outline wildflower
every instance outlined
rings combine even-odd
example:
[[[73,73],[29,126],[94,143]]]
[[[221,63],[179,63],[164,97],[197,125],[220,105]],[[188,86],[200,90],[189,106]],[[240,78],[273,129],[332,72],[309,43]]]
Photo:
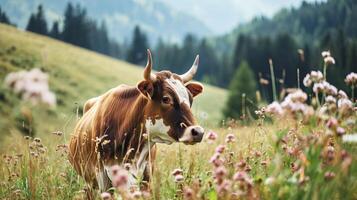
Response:
[[[266,79],[262,78],[260,78],[259,81],[261,85],[268,85],[269,83],[270,82]]]
[[[338,122],[336,118],[332,117],[327,121],[326,126],[331,129],[334,128],[338,125]]]
[[[23,100],[31,101],[34,104],[40,103],[39,102],[47,104],[51,106],[55,106],[56,100],[55,94],[50,91],[48,85],[48,75],[44,73],[38,68],[35,68],[29,71],[21,71],[8,74],[5,79],[5,85],[13,90],[13,92],[17,94],[21,94]]]
[[[273,177],[268,177],[264,182],[265,185],[270,185],[274,184],[275,180],[275,178]]]
[[[325,180],[330,180],[334,178],[335,177],[335,173],[331,172],[327,172],[324,174]]]
[[[215,151],[217,152],[215,153],[219,153],[222,154],[224,151],[226,147],[223,145],[218,145],[220,146],[217,146]]]
[[[181,174],[174,176],[174,181],[177,183],[182,182],[184,179],[183,175],[179,175]]]
[[[266,166],[267,166],[269,162],[267,160],[263,160],[262,162],[261,160],[261,165],[265,167]]]
[[[131,164],[129,163],[125,163],[124,166],[124,170],[125,168],[128,172],[130,170],[131,166]]]
[[[250,165],[247,165],[244,170],[247,172],[250,172],[252,168],[251,167]]]
[[[133,199],[140,199],[142,196],[142,192],[137,190],[135,191],[131,194],[131,195]]]
[[[220,158],[220,153],[215,153],[210,159],[210,163],[211,163],[216,167],[220,166],[222,165],[224,161]]]
[[[24,136],[25,141],[26,140],[30,140],[32,138],[29,136]]]
[[[329,65],[330,64],[335,64],[335,59],[333,57],[329,56],[327,57],[325,57],[324,60],[325,64]]]
[[[342,90],[339,90],[338,94],[339,98],[341,98],[348,99],[348,97],[346,93]]]
[[[311,79],[310,78],[310,74],[308,74],[304,77],[303,82],[303,83],[305,87],[310,87],[312,83]]]
[[[273,102],[267,106],[266,111],[268,113],[272,114],[283,115],[284,112],[281,106],[278,102],[275,101]]]
[[[236,168],[242,169],[248,164],[243,160],[242,160],[238,162],[236,166],[238,167]]]
[[[235,137],[234,134],[227,134],[225,142],[227,143],[231,143],[235,141]]]
[[[325,58],[331,56],[330,51],[323,51],[321,54],[323,58]]]
[[[221,184],[219,184],[217,188],[217,192],[220,194],[229,192],[232,184],[231,181],[227,180],[223,180]]]
[[[207,139],[210,140],[214,141],[215,140],[217,139],[217,134],[214,132],[213,131],[209,131],[207,135]]]
[[[107,192],[103,192],[102,194],[101,192],[101,199],[106,200],[110,200],[111,198],[111,194]]]
[[[181,175],[183,175],[183,170],[178,168],[176,170],[175,168],[171,174],[174,176]]]
[[[330,95],[325,98],[326,103],[331,104],[335,104],[336,103],[336,99],[332,96]]]
[[[262,155],[260,151],[255,151],[254,154],[256,157],[260,157]]]
[[[320,83],[315,83],[313,87],[313,92],[315,93],[322,92],[324,89],[323,85]]]
[[[349,134],[347,135],[343,135],[342,140],[344,142],[349,142],[356,143],[357,141],[357,134]]]
[[[336,131],[337,135],[341,136],[345,134],[346,133],[345,129],[341,127],[337,127]]]
[[[52,133],[58,136],[62,136],[63,134],[63,132],[59,131],[55,131]]]
[[[342,113],[343,113],[353,108],[353,106],[352,102],[348,99],[339,99],[337,103],[338,107]]]
[[[114,187],[125,187],[127,185],[128,181],[128,171],[122,168],[117,165],[116,165],[111,168],[111,172],[113,176],[112,183]]]
[[[227,175],[227,171],[225,167],[223,166],[219,166],[221,167],[217,167],[214,172],[214,174],[215,178],[220,179],[221,179]]]
[[[311,71],[311,74],[310,72],[312,82],[313,82],[317,83],[322,81],[323,80],[323,76],[322,72],[318,71]]]
[[[244,181],[247,176],[248,176],[246,172],[244,171],[238,171],[240,172],[236,172],[233,176],[233,180],[236,181]]]
[[[38,143],[42,142],[41,141],[41,139],[39,138],[34,138],[34,141]]]
[[[357,86],[357,73],[352,72],[346,76],[345,81],[347,85],[353,86]]]
[[[185,186],[187,187],[184,187],[183,192],[184,199],[193,199],[194,197],[194,190],[189,187]]]

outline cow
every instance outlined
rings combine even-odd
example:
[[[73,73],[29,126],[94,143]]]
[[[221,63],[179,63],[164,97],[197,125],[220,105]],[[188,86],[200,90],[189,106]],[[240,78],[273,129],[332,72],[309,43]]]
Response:
[[[149,49],[147,52],[147,62],[144,72],[144,80],[140,81],[136,86],[120,85],[97,97],[88,100],[83,107],[83,115],[76,125],[69,144],[69,161],[79,175],[83,177],[90,188],[105,191],[112,187],[110,170],[111,166],[130,164],[130,173],[129,184],[135,185],[140,181],[145,182],[149,181],[150,173],[149,161],[153,159],[155,155],[156,143],[172,144],[174,142],[181,142],[185,144],[193,144],[201,142],[204,134],[204,129],[198,125],[192,113],[191,108],[194,97],[203,92],[203,85],[197,82],[191,82],[197,70],[199,59],[198,54],[192,66],[186,73],[179,75],[168,71],[152,72],[152,57]]]

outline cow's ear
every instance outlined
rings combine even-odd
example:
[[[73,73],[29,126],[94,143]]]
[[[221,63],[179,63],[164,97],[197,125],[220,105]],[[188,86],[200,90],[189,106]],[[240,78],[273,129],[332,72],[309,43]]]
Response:
[[[140,82],[139,82],[137,86],[138,90],[146,97],[150,99],[153,95],[154,90],[153,83],[150,81],[144,80]]]
[[[187,84],[186,83],[186,88],[190,91],[193,96],[194,97],[201,93],[202,93],[203,89],[203,85],[201,83],[195,82],[191,82]]]

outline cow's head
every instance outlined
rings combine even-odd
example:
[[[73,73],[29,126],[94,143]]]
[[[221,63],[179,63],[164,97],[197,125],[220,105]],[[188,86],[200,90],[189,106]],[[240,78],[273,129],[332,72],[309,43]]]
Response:
[[[152,59],[150,51],[148,49],[148,61],[144,71],[144,80],[138,83],[137,87],[139,90],[149,101],[148,105],[149,111],[145,111],[148,116],[146,123],[146,127],[151,136],[158,142],[171,143],[174,141],[179,141],[188,144],[193,144],[201,141],[204,134],[204,130],[201,126],[197,125],[191,110],[194,96],[195,97],[203,91],[203,85],[196,82],[190,82],[197,71],[199,59],[198,55],[189,71],[182,75],[178,75],[167,71],[161,71],[156,73],[152,73]]]

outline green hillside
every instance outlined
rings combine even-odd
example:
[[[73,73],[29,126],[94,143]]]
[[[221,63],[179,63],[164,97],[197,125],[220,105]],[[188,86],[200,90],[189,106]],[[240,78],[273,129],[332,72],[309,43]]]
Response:
[[[76,114],[78,109],[87,99],[101,94],[111,88],[123,83],[133,85],[137,83],[142,77],[143,68],[80,48],[36,34],[22,31],[12,27],[0,24],[0,79],[3,82],[5,76],[10,72],[38,67],[49,74],[50,89],[56,93],[58,104],[56,109],[51,109],[43,107],[32,107],[25,103],[18,100],[18,97],[8,92],[1,84],[0,97],[0,128],[6,132],[16,130],[14,129],[17,117],[24,108],[31,110],[34,120],[34,127],[39,134],[49,133],[56,130],[63,131],[69,135],[76,118]],[[221,116],[221,111],[226,98],[226,91],[216,87],[206,86],[203,95],[199,96],[195,102],[193,110],[196,116],[207,119],[200,121],[205,125],[217,125]]]

